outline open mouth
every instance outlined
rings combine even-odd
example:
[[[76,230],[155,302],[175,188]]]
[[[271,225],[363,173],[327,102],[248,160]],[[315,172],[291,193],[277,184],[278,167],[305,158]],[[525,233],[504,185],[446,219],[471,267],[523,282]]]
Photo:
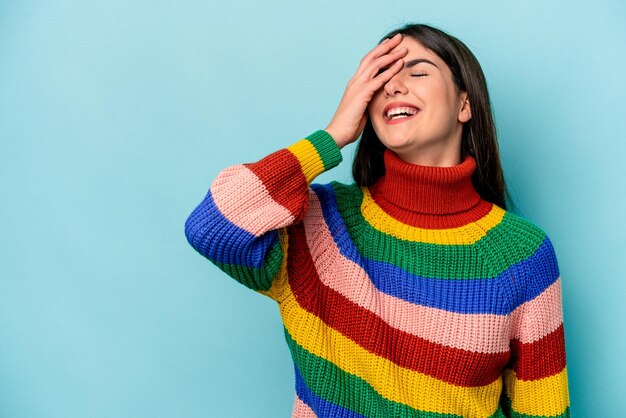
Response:
[[[411,118],[415,116],[420,110],[414,107],[403,106],[401,107],[396,107],[389,109],[384,112],[383,117],[386,123],[389,123],[403,121]]]
[[[394,120],[406,118],[416,115],[419,109],[412,107],[394,107],[393,109],[389,109],[385,115],[385,120]]]
[[[408,119],[416,115],[420,110],[416,106],[409,102],[402,102],[398,101],[388,103],[384,108],[382,112],[383,114],[383,118],[385,122],[390,122]]]

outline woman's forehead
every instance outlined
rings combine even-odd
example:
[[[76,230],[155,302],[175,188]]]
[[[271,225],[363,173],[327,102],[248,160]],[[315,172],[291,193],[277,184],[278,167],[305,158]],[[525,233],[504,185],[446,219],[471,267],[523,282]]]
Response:
[[[431,57],[438,57],[434,52],[424,46],[419,42],[411,37],[407,36],[404,36],[401,42],[395,47],[390,51],[395,51],[400,49],[404,47],[408,48],[409,54],[413,52],[414,53],[419,53]]]
[[[390,51],[393,52],[404,47],[408,48],[408,53],[403,59],[405,63],[413,62],[411,66],[424,63],[427,64],[432,64],[444,72],[448,65],[434,52],[424,46],[416,40],[408,36],[404,36],[401,42]]]

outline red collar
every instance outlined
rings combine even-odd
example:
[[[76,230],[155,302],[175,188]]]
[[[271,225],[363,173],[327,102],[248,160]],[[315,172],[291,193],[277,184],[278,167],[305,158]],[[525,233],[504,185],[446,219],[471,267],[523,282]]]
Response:
[[[468,154],[460,164],[449,167],[425,166],[408,163],[388,149],[384,152],[385,174],[369,189],[375,202],[388,214],[404,223],[417,226],[444,227],[459,226],[473,221],[486,214],[492,205],[481,199],[472,182],[472,176],[476,169],[476,160]]]

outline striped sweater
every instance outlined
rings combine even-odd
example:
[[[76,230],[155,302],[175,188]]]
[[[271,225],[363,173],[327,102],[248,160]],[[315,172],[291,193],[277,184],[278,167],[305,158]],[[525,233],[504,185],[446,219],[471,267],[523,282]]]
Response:
[[[434,167],[409,164],[387,149],[384,155],[385,175],[369,188],[333,182],[324,185],[313,183],[315,177],[342,162],[341,151],[327,132],[322,129],[254,163],[231,166],[220,172],[201,203],[192,211],[185,224],[185,233],[190,245],[238,282],[277,301],[295,370],[295,399],[292,417],[570,417],[560,279],[554,248],[545,232],[529,221],[481,198],[470,181],[477,164],[470,155],[454,167]]]

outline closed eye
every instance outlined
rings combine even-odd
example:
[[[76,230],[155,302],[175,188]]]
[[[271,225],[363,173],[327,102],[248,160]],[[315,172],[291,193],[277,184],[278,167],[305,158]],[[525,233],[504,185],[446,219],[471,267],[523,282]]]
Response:
[[[418,77],[425,76],[428,74],[424,73],[420,73],[418,74],[411,74],[411,77]]]

